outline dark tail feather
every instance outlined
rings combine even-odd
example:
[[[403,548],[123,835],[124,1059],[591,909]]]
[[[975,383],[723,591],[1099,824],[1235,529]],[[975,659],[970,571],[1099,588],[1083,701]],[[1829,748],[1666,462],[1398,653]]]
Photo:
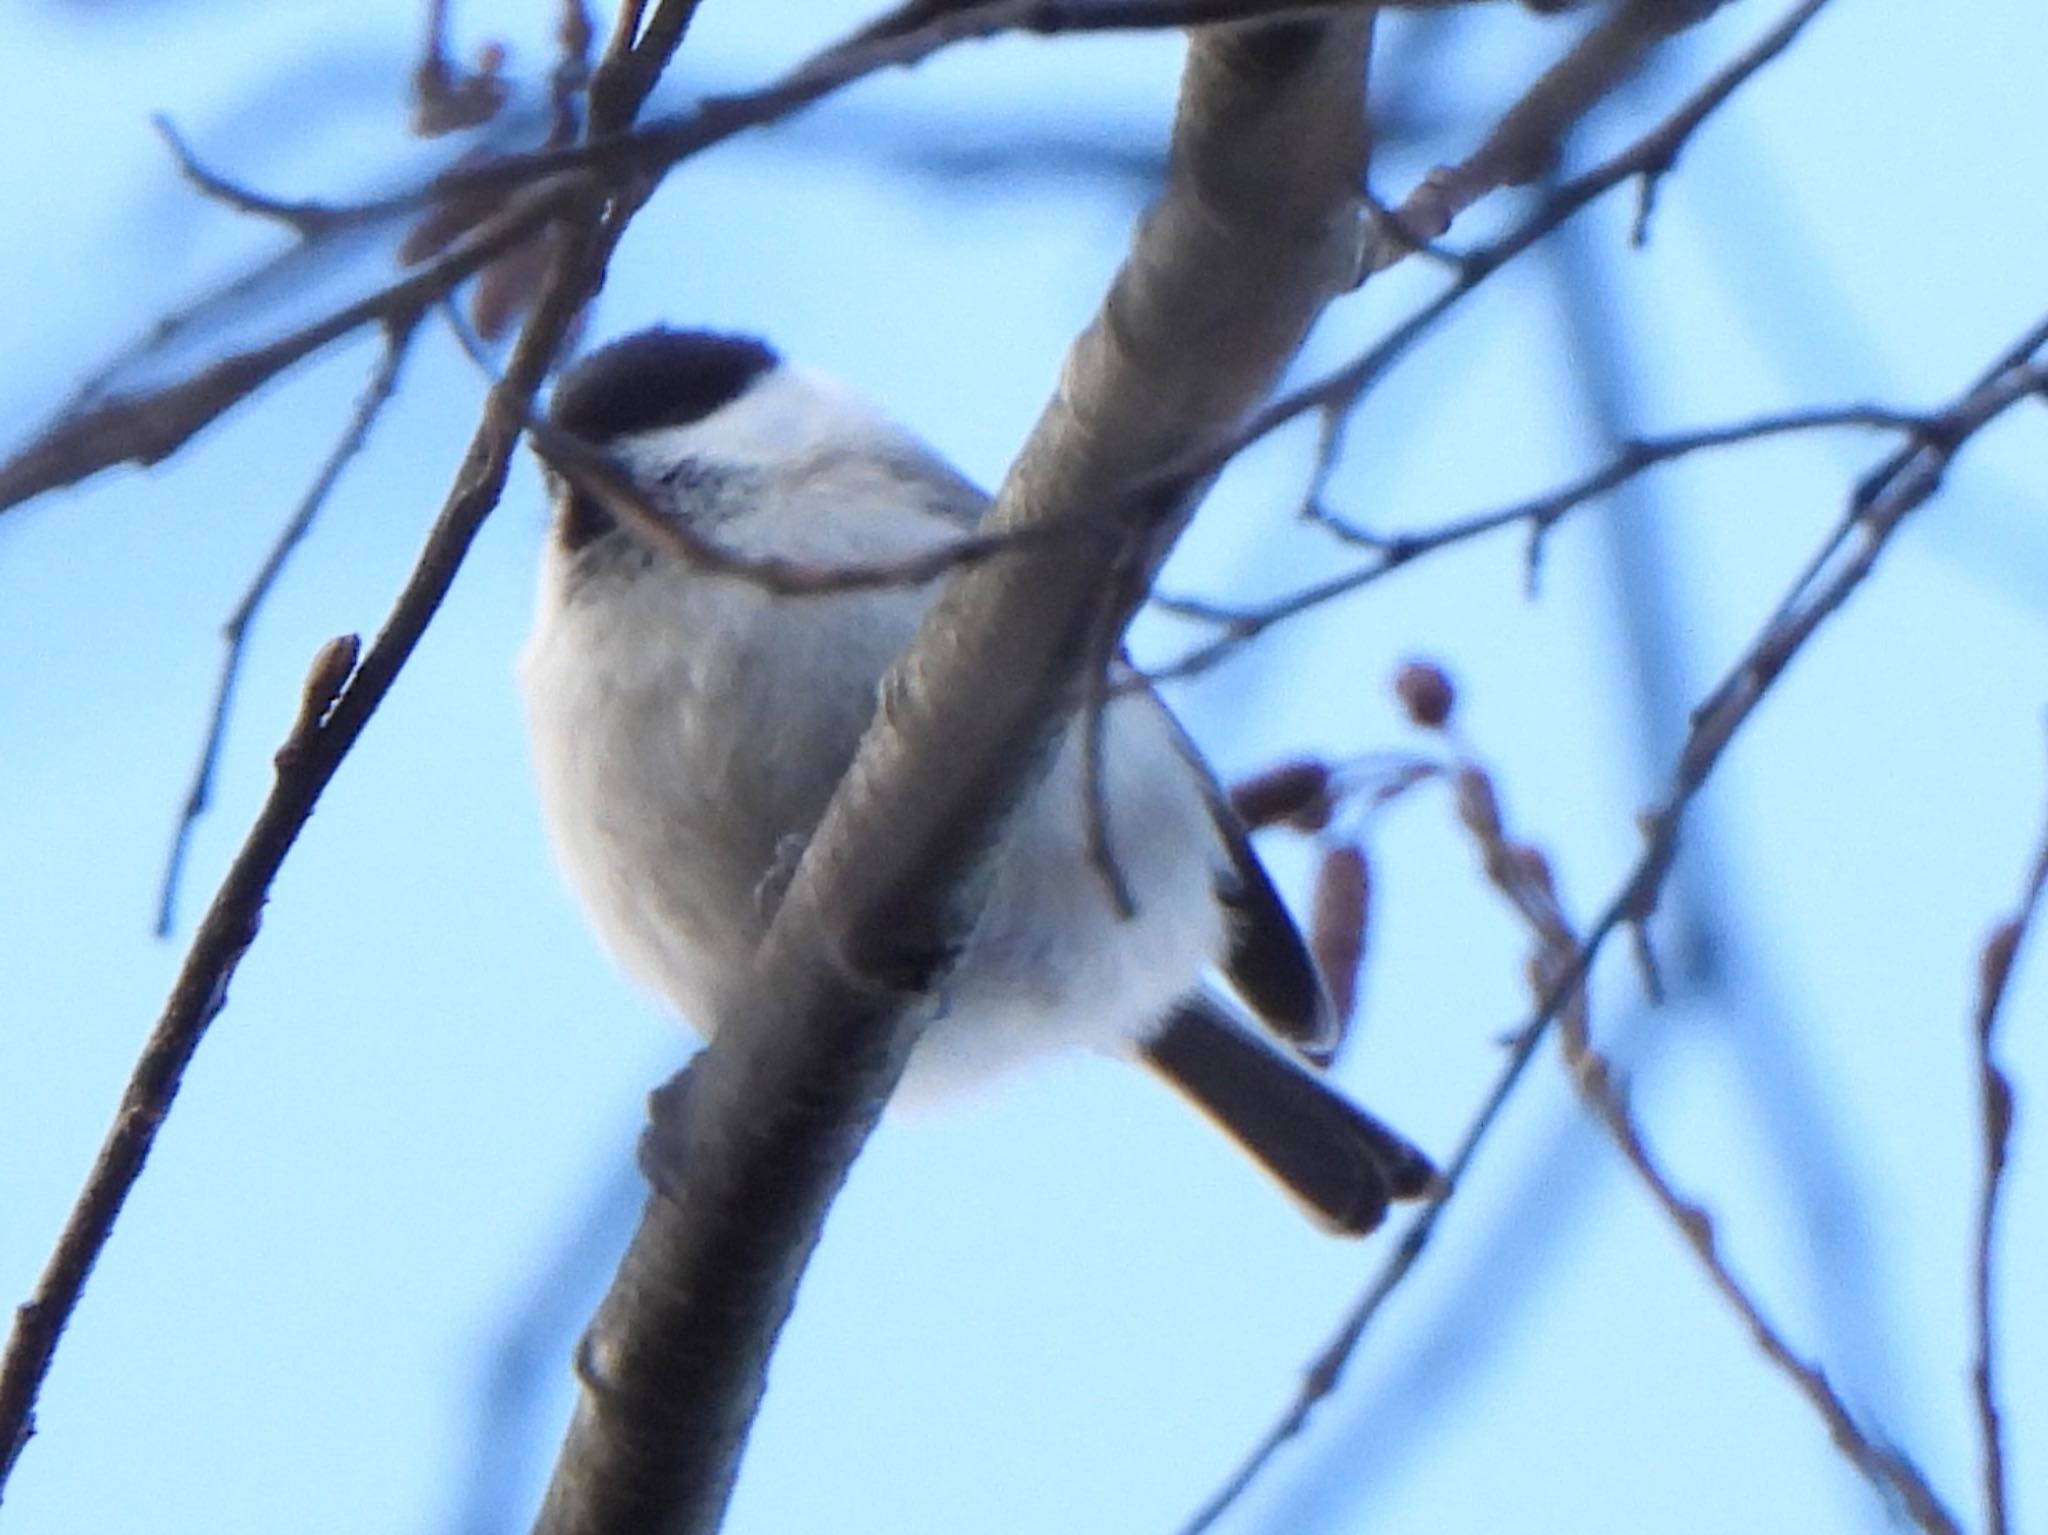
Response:
[[[1307,1071],[1259,1042],[1203,998],[1184,1002],[1161,1033],[1143,1046],[1144,1060],[1197,1105],[1306,1206],[1317,1219],[1340,1234],[1364,1235],[1380,1225],[1391,1199],[1419,1198],[1436,1189],[1439,1177],[1427,1157],[1405,1139],[1331,1090]]]

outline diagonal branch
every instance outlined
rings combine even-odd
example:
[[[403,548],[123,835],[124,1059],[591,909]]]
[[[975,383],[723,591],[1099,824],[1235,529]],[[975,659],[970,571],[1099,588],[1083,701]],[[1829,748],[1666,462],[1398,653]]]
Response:
[[[1496,239],[1471,250],[1456,262],[1456,279],[1422,305],[1352,363],[1277,400],[1246,425],[1240,441],[1251,442],[1309,410],[1320,412],[1323,426],[1310,502],[1318,500],[1337,464],[1347,417],[1403,356],[1490,277],[1613,188],[1634,180],[1647,191],[1672,170],[1695,133],[1759,72],[1786,52],[1831,0],[1797,0],[1776,23],[1730,59],[1656,126],[1604,161],[1558,184],[1529,216]],[[1382,221],[1378,231],[1382,239],[1390,238]]]
[[[129,1077],[117,1114],[29,1301],[19,1308],[0,1361],[0,1489],[34,1430],[33,1408],[60,1339],[208,1028],[224,1006],[231,980],[254,939],[272,882],[320,798],[401,672],[447,594],[469,547],[502,492],[514,447],[532,399],[602,277],[632,210],[617,205],[595,218],[586,186],[572,179],[539,189],[517,203],[535,223],[582,208],[584,221],[564,225],[557,255],[411,573],[371,645],[355,663],[354,641],[322,651],[299,722],[278,754],[273,786],[196,931],[166,1003]],[[392,324],[411,309],[401,305],[372,316]],[[484,237],[481,231],[457,250],[472,250]],[[514,238],[502,219],[487,227]]]
[[[1363,159],[1362,80],[1368,21],[1196,32],[1190,42],[1168,191],[1146,220],[1099,316],[1072,351],[1058,392],[1001,490],[989,531],[1005,535],[1092,512],[1102,540],[1054,539],[955,575],[883,687],[881,708],[774,917],[747,990],[681,1087],[659,1095],[643,1154],[657,1189],[581,1351],[584,1389],[536,1528],[548,1535],[714,1530],[728,1500],[771,1350],[830,1202],[875,1121],[919,1030],[916,1000],[974,916],[991,841],[1088,683],[1096,636],[1122,628],[1136,593],[1104,594],[1103,569],[1153,570],[1185,516],[1190,492],[1131,494],[1162,466],[1229,431],[1267,390],[1326,301],[1353,277]]]
[[[1904,449],[1877,492],[1860,486],[1827,548],[1855,545],[1850,556],[1820,572],[1802,572],[1782,605],[1694,713],[1663,800],[1639,818],[1645,847],[1570,959],[1556,966],[1539,1004],[1521,1029],[1443,1172],[1447,1192],[1418,1212],[1381,1268],[1306,1371],[1294,1396],[1217,1489],[1181,1528],[1180,1535],[1200,1535],[1213,1527],[1334,1391],[1372,1322],[1415,1265],[1550,1025],[1581,988],[1600,952],[1618,929],[1647,921],[1678,848],[1684,814],[1773,685],[1816,632],[1866,580],[1906,517],[1934,496],[1955,456],[1975,435],[2021,402],[2048,394],[2048,374],[2029,360],[2048,344],[2047,319],[2006,350],[1939,419],[1944,427]],[[1941,1508],[1931,1489],[1911,1487],[1912,1467],[1881,1458],[1858,1466],[1898,1490],[1909,1507]]]
[[[402,328],[472,274],[524,242],[550,222],[588,208],[597,189],[588,177],[548,182],[519,197],[431,263],[270,343],[228,356],[169,386],[139,394],[110,396],[60,419],[0,467],[0,512],[54,488],[74,484],[119,463],[152,465],[172,455],[196,434],[292,366],[357,329],[376,324]]]
[[[1879,1442],[1863,1427],[1822,1368],[1801,1355],[1724,1257],[1711,1213],[1679,1187],[1647,1140],[1608,1058],[1592,1043],[1585,987],[1574,989],[1556,1016],[1561,1052],[1578,1094],[1692,1254],[1716,1292],[1735,1311],[1760,1352],[1789,1381],[1823,1421],[1834,1444],[1880,1492],[1894,1495],[1925,1535],[1960,1535],[1960,1528],[1911,1458],[1896,1448]],[[1543,854],[1506,835],[1491,782],[1484,770],[1468,762],[1457,774],[1458,813],[1481,854],[1487,879],[1515,908],[1534,938],[1531,983],[1540,993],[1555,975],[1571,967],[1581,944],[1561,906]]]

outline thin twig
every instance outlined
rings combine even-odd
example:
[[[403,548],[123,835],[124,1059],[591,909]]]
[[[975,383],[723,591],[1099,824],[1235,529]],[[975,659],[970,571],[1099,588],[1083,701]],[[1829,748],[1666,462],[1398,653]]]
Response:
[[[1239,429],[1185,462],[1162,471],[1162,478],[1204,479],[1252,445],[1312,411],[1321,419],[1314,469],[1302,504],[1307,513],[1321,506],[1342,451],[1345,423],[1370,391],[1405,354],[1492,275],[1614,187],[1633,179],[1667,174],[1694,133],[1756,73],[1783,53],[1830,0],[1800,0],[1779,22],[1721,68],[1661,122],[1606,161],[1558,185],[1531,214],[1501,238],[1453,258],[1458,276],[1359,357],[1328,375],[1273,400]],[[1193,669],[1212,665],[1219,656],[1204,656]],[[1184,675],[1173,667],[1161,675]]]
[[[2016,910],[1994,928],[1980,952],[1978,997],[1974,1017],[1973,1046],[1980,1087],[1983,1171],[1978,1194],[1972,1250],[1973,1398],[1979,1443],[1986,1535],[2007,1535],[2010,1522],[2001,1415],[1997,1397],[1994,1304],[1995,1233],[2014,1114],[2012,1086],[1994,1059],[1994,1034],[2019,951],[2034,922],[2048,884],[2048,833],[2044,833]]]
[[[593,224],[577,224],[575,238],[565,239],[418,559],[374,640],[343,683],[331,645],[314,673],[321,684],[340,687],[316,722],[288,737],[270,793],[202,919],[166,1003],[127,1083],[119,1109],[29,1302],[20,1308],[0,1361],[0,1490],[33,1430],[33,1409],[61,1333],[142,1169],[206,1030],[225,1004],[230,981],[253,940],[275,876],[318,802],[438,611],[476,534],[502,492],[518,433],[506,423],[521,420],[573,324],[601,283],[604,266],[631,213],[616,199]],[[593,207],[585,187],[567,183],[541,188],[492,224],[504,241],[525,237],[535,223]],[[367,316],[387,323],[434,300],[433,284],[407,290],[410,301]],[[480,263],[489,257],[480,239],[459,246]],[[309,687],[307,716],[322,688]]]
[[[1545,174],[1556,161],[1567,133],[1583,116],[1637,71],[1650,51],[1679,32],[1694,27],[1720,8],[1726,0],[1625,0],[1578,37],[1564,57],[1543,73],[1506,111],[1478,149],[1457,166],[1434,168],[1379,228],[1383,242],[1372,260],[1375,266],[1391,265],[1416,245],[1442,237],[1459,214],[1500,187],[1524,185]]]
[[[1843,521],[1861,528],[1863,541],[1854,557],[1835,566],[1819,585],[1801,579],[1781,617],[1765,625],[1692,717],[1664,799],[1639,819],[1645,844],[1634,866],[1569,958],[1557,968],[1537,1008],[1514,1036],[1514,1043],[1444,1171],[1445,1192],[1417,1214],[1350,1312],[1307,1368],[1296,1392],[1274,1423],[1181,1529],[1181,1535],[1197,1535],[1212,1528],[1287,1443],[1301,1432],[1316,1406],[1333,1392],[1371,1322],[1412,1269],[1549,1026],[1585,980],[1600,952],[1616,930],[1647,920],[1676,853],[1684,815],[1743,725],[1814,633],[1864,581],[1908,514],[1932,497],[1959,450],[1994,419],[2045,388],[2042,372],[2023,362],[2048,339],[2023,352],[2008,347],[1992,373],[1941,415],[1947,430],[1917,443],[1909,460],[1871,503],[1853,494]],[[1881,1458],[1875,1464],[1883,1473],[1905,1481],[1911,1469]],[[1930,1490],[1926,1506],[1940,1509]]]
[[[1558,1014],[1560,1049],[1578,1093],[1705,1270],[1711,1284],[1742,1319],[1757,1347],[1794,1385],[1822,1419],[1834,1443],[1880,1492],[1895,1496],[1928,1535],[1961,1535],[1956,1523],[1912,1460],[1866,1433],[1821,1369],[1800,1356],[1721,1256],[1711,1213],[1678,1189],[1649,1146],[1609,1062],[1592,1044],[1585,989],[1575,988]],[[1480,851],[1486,877],[1520,915],[1537,943],[1531,966],[1533,988],[1541,994],[1553,976],[1572,966],[1580,943],[1564,913],[1541,852],[1506,835],[1491,784],[1483,770],[1469,763],[1458,774],[1460,817]]]
[[[416,327],[416,319],[408,318],[388,329],[382,352],[344,430],[221,629],[225,652],[210,710],[207,731],[174,833],[162,878],[154,932],[159,937],[168,937],[175,924],[175,907],[192,835],[210,805],[251,625],[274,588],[290,558],[309,531],[348,466],[361,451],[375,421],[396,390],[399,373]]]
[[[1109,584],[1120,589],[1115,605],[1106,605],[1096,616],[1088,647],[1097,660],[1088,668],[1086,692],[1079,709],[1081,732],[1080,808],[1086,862],[1101,882],[1116,918],[1127,921],[1138,915],[1138,907],[1117,848],[1110,812],[1111,791],[1107,782],[1107,715],[1118,696],[1111,676],[1131,670],[1119,644],[1119,629],[1111,614],[1132,611],[1142,599],[1134,590],[1132,571],[1123,568],[1112,575]]]
[[[1086,860],[1103,887],[1117,919],[1127,921],[1137,915],[1137,905],[1117,854],[1109,822],[1107,793],[1105,783],[1105,717],[1113,695],[1098,680],[1081,709],[1081,742],[1083,758],[1079,784]]]
[[[1645,1141],[1605,1058],[1591,1046],[1582,1022],[1560,1029],[1565,1055],[1581,1095],[1692,1252],[1715,1289],[1740,1316],[1761,1353],[1787,1377],[1823,1421],[1836,1447],[1879,1491],[1895,1495],[1916,1526],[1930,1535],[1960,1535],[1960,1527],[1914,1463],[1897,1449],[1881,1444],[1864,1431],[1823,1370],[1800,1356],[1762,1310],[1761,1305],[1723,1260],[1711,1214],[1677,1189]]]
[[[1345,543],[1374,551],[1370,562],[1253,608],[1233,608],[1182,597],[1155,599],[1170,612],[1216,626],[1223,632],[1149,673],[1154,682],[1185,678],[1211,668],[1266,631],[1313,608],[1357,592],[1427,555],[1515,526],[1527,527],[1530,551],[1525,569],[1532,570],[1543,537],[1573,510],[1656,468],[1701,452],[1783,436],[1823,430],[1858,429],[1913,433],[1927,430],[1937,418],[1861,403],[1830,407],[1814,407],[1624,443],[1610,460],[1555,489],[1494,509],[1459,518],[1424,532],[1389,535],[1372,532],[1319,508],[1311,520]]]
[[[1526,219],[1498,239],[1466,252],[1454,281],[1351,363],[1271,403],[1230,440],[1217,446],[1217,462],[1225,462],[1246,446],[1311,410],[1323,412],[1325,423],[1306,504],[1320,502],[1342,451],[1344,421],[1395,363],[1493,274],[1614,187],[1638,178],[1655,179],[1668,173],[1693,136],[1747,81],[1783,54],[1830,0],[1800,0],[1749,47],[1739,52],[1651,130],[1602,163],[1559,184]]]
[[[504,194],[532,184],[536,198],[517,198],[487,226],[427,267],[268,346],[238,354],[177,385],[135,396],[103,396],[104,375],[35,440],[0,465],[0,512],[50,489],[76,482],[118,462],[156,462],[261,384],[348,331],[429,305],[451,286],[514,247],[545,219],[520,216],[515,234],[501,222],[544,202],[556,207],[566,185],[587,196],[590,181],[550,182],[562,172],[595,170],[609,183],[639,185],[635,208],[658,173],[745,130],[780,120],[876,72],[915,64],[952,45],[1015,30],[1042,33],[1143,29],[1273,15],[1275,0],[1091,0],[991,0],[882,46],[829,46],[760,91],[705,99],[695,110],[597,140],[455,167],[397,195],[345,205],[279,202],[235,187],[253,212],[287,208],[335,227],[356,227],[463,195]],[[679,0],[662,7],[666,44],[679,43],[690,4]],[[620,109],[644,100],[644,56],[620,90]],[[1344,8],[1352,0],[1317,0],[1313,5],[1278,7],[1323,13]],[[152,329],[154,340],[182,329],[176,318]],[[601,62],[591,88],[594,97],[614,50]]]
[[[571,178],[537,187],[460,240],[432,262],[265,345],[230,355],[161,390],[104,397],[80,412],[60,418],[0,467],[0,511],[122,463],[154,464],[293,365],[361,327],[405,325],[444,294],[555,219],[589,206],[596,190],[592,181]]]
[[[414,89],[416,98],[424,98],[445,87],[452,76],[447,47],[448,0],[426,0],[424,7],[425,22],[420,56],[414,70]]]
[[[925,26],[872,38],[866,25],[814,53],[770,84],[748,92],[702,98],[695,108],[568,146],[540,149],[450,168],[396,193],[331,207],[349,222],[375,221],[462,195],[500,193],[570,171],[593,171],[620,185],[654,176],[740,133],[780,121],[853,84],[887,70],[912,67],[953,46],[1013,33],[1042,37],[1219,26],[1237,23],[1330,17],[1359,9],[1363,0],[983,0],[935,15]],[[674,0],[679,22],[659,35],[679,43],[690,0]],[[591,83],[593,103],[604,95],[598,84],[607,67],[602,61]],[[1450,4],[1455,0],[1413,0],[1410,9]],[[656,22],[647,21],[642,34],[653,34]]]
[[[574,142],[579,126],[575,106],[589,86],[592,69],[590,49],[595,32],[584,0],[561,0],[557,28],[557,59],[549,77],[549,131],[543,143],[553,146]]]
[[[30,1297],[18,1308],[0,1367],[0,1487],[33,1433],[33,1404],[60,1337],[160,1126],[197,1039],[225,1004],[227,980],[256,935],[268,880],[312,808],[299,791],[336,699],[354,671],[359,642],[346,635],[325,644],[312,663],[296,718],[279,749],[276,781],[255,826],[200,927],[165,1008],[133,1070],[112,1127]]]
[[[605,51],[608,56],[618,56],[630,51],[639,34],[647,0],[623,0],[617,7],[610,36]]]
[[[205,196],[238,212],[284,223],[301,241],[312,242],[352,219],[353,213],[315,202],[278,200],[259,194],[212,171],[200,163],[168,117],[160,112],[150,120],[169,150],[181,175]]]
[[[696,569],[746,581],[780,597],[814,597],[877,589],[919,587],[951,572],[1060,537],[1087,536],[1092,522],[1083,518],[1018,533],[987,535],[967,533],[896,559],[830,565],[787,556],[748,553],[715,540],[685,520],[666,514],[600,450],[538,416],[521,423],[535,454],[581,494],[588,495],[634,535]]]

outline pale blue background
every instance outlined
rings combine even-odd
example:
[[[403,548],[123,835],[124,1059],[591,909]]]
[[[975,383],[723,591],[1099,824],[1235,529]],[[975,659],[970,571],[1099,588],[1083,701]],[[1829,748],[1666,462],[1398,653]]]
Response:
[[[467,1531],[523,1527],[569,1404],[567,1352],[634,1207],[626,1170],[641,1093],[678,1062],[680,1036],[608,969],[546,867],[511,683],[542,512],[524,465],[419,655],[311,824],[63,1349],[0,1524],[12,1532]],[[1746,733],[1708,799],[1691,877],[1719,939],[1718,983],[1648,1017],[1618,950],[1602,972],[1597,1026],[1641,1061],[1640,1114],[1775,1315],[1976,1524],[1964,1302],[1977,1131],[1965,1036],[1978,942],[2015,895],[2043,816],[2048,653],[2047,419],[2035,408],[1989,435]],[[733,1531],[1164,1532],[1234,1463],[1388,1247],[1322,1238],[1200,1123],[1136,1073],[1093,1061],[1059,1064],[948,1114],[886,1126],[854,1173],[785,1338],[732,1516]],[[1811,1531],[1874,1529],[1884,1518],[1577,1112],[1547,1055],[1339,1397],[1228,1526],[1235,1531]],[[1944,401],[2048,304],[2039,77],[2048,24],[2034,0],[1939,8],[1843,0],[1699,139],[1663,192],[1649,250],[1626,251],[1627,199],[1604,205],[1565,252],[1590,266],[1634,429],[1670,429],[1810,400]],[[27,1293],[180,956],[147,934],[158,871],[218,661],[217,626],[341,423],[374,352],[360,343],[321,359],[159,472],[113,474],[0,521],[0,1299]],[[784,131],[743,140],[675,175],[620,257],[595,334],[669,317],[756,328],[887,400],[986,483],[1000,476],[1120,253],[1143,186],[1059,145],[1144,171],[1166,123],[1179,48],[1155,39],[984,45],[864,86]],[[286,195],[345,195],[427,155],[401,135],[415,5],[43,4],[0,13],[6,323],[0,329],[0,437],[17,444],[72,382],[154,316],[278,246],[276,232],[198,203],[172,179],[145,114],[166,110],[216,166]],[[1289,753],[1413,746],[1382,685],[1399,655],[1439,655],[1464,684],[1464,721],[1583,914],[1627,869],[1650,769],[1602,519],[1583,514],[1551,541],[1540,601],[1523,601],[1515,537],[1455,553],[1274,637],[1179,700],[1227,773]],[[1372,405],[1333,500],[1384,528],[1417,527],[1552,485],[1600,454],[1550,259],[1493,283]],[[1483,887],[1439,797],[1423,794],[1374,826],[1379,898],[1365,1021],[1341,1079],[1436,1150],[1452,1144],[1523,1007],[1521,932]],[[198,835],[180,939],[246,828],[311,652],[333,633],[375,628],[450,477],[479,400],[474,369],[437,333],[257,631],[217,808]],[[1686,698],[1744,644],[1875,449],[1835,441],[1746,452],[1658,479],[1628,525],[1661,534]],[[2048,1332],[2030,1290],[2048,1258],[2040,1131],[2048,966],[2031,950],[2008,1008],[2005,1054],[2023,1098],[2003,1252],[2005,1393],[2019,1528],[2048,1517]],[[1170,575],[1175,589],[1242,599],[1332,568],[1327,545],[1286,525],[1306,437],[1255,452],[1213,499]],[[1388,192],[1459,151],[1562,34],[1513,10],[1487,8],[1417,58],[1426,142],[1382,159]],[[714,3],[690,43],[693,80],[743,86],[858,19],[850,6]],[[1609,148],[1777,13],[1733,5],[1591,137]],[[1377,333],[1437,280],[1415,269],[1339,306],[1312,351],[1328,363]],[[461,16],[540,66],[549,6]],[[1309,852],[1280,842],[1273,862],[1299,894]],[[1162,623],[1138,636],[1159,657],[1182,635]]]

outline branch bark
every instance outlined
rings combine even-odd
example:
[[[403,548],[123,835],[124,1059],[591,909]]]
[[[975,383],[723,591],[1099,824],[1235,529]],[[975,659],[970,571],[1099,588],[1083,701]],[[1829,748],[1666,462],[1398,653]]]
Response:
[[[1326,302],[1357,278],[1365,143],[1363,85],[1370,12],[1323,20],[1221,28],[1191,35],[1167,192],[1148,216],[1099,314],[1071,352],[1059,389],[1001,490],[988,530],[1003,537],[1088,515],[1092,535],[1033,540],[955,577],[885,684],[880,709],[758,952],[748,1018],[725,1020],[689,1075],[658,1095],[643,1154],[656,1191],[581,1349],[583,1393],[537,1525],[547,1535],[712,1531],[723,1517],[773,1344],[831,1200],[879,1114],[921,1028],[918,999],[975,912],[987,853],[1053,737],[1094,684],[1104,635],[1120,633],[1205,480],[1160,488],[1160,470],[1199,458],[1265,395]]]

